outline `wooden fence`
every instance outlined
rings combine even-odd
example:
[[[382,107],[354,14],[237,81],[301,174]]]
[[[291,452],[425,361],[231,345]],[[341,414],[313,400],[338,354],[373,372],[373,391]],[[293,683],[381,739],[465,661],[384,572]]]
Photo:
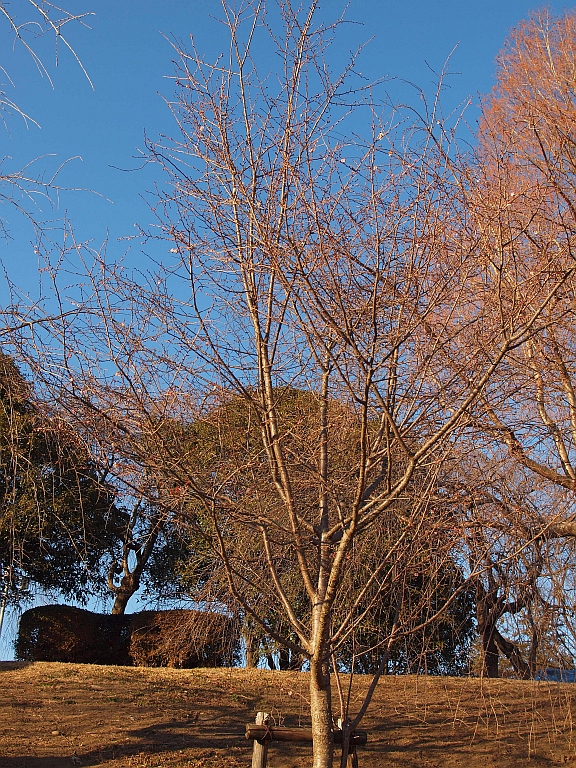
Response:
[[[274,741],[307,744],[312,744],[312,733],[311,729],[277,727],[269,723],[269,713],[258,712],[255,724],[246,724],[246,738],[254,741],[252,764],[252,768],[267,768],[267,757],[269,744]],[[353,768],[358,768],[357,746],[365,746],[367,739],[367,732],[358,730],[351,733],[349,744],[348,767]],[[335,745],[341,745],[343,733],[341,730],[334,730],[334,741]]]

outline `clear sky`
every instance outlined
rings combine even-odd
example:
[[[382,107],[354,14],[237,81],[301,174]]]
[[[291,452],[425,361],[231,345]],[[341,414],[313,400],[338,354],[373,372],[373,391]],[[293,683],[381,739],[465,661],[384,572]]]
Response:
[[[198,48],[213,57],[226,48],[217,18],[221,12],[218,0],[62,0],[63,6],[74,12],[95,12],[87,20],[92,29],[72,25],[67,32],[94,85],[93,90],[70,54],[60,46],[59,65],[55,68],[54,41],[48,37],[34,42],[53,78],[54,88],[40,75],[22,46],[13,46],[8,26],[0,27],[0,63],[13,82],[13,86],[2,76],[9,96],[41,126],[26,125],[20,117],[7,115],[7,130],[0,130],[6,169],[14,169],[35,158],[53,154],[37,163],[48,170],[75,156],[58,179],[64,186],[96,191],[100,196],[87,192],[64,192],[54,210],[42,203],[38,218],[57,219],[67,213],[80,237],[98,245],[109,235],[108,258],[117,259],[130,247],[130,259],[143,259],[138,241],[119,240],[135,234],[135,223],[146,225],[153,219],[142,195],[159,180],[158,171],[150,166],[128,173],[128,169],[140,168],[144,137],[173,132],[173,120],[163,98],[172,96],[173,49],[169,41],[175,38],[185,43],[193,33]],[[454,47],[458,46],[451,59],[450,90],[446,98],[454,104],[491,89],[495,57],[509,30],[535,7],[525,0],[350,0],[345,18],[359,23],[343,27],[334,53],[345,61],[349,52],[360,42],[370,40],[359,65],[369,78],[386,75],[408,80],[431,92],[434,78],[430,68],[439,70]],[[34,293],[36,264],[29,227],[6,205],[0,212],[8,222],[13,239],[0,243],[0,258],[13,279]],[[325,0],[321,5],[323,17],[336,17],[346,5],[340,0]],[[27,0],[14,0],[9,6],[20,22],[32,16]],[[410,92],[410,86],[395,82],[395,96]],[[564,9],[557,2],[551,6],[557,13]]]

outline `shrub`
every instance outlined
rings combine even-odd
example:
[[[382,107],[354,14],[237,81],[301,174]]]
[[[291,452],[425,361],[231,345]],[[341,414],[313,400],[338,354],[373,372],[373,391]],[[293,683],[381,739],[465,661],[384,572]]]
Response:
[[[238,632],[232,620],[220,614],[187,610],[165,611],[147,611],[125,615],[96,614],[83,609],[62,605],[50,605],[30,609],[22,615],[15,647],[17,659],[25,661],[49,661],[136,666],[162,666],[186,668],[201,666],[225,666],[233,663],[239,642]]]

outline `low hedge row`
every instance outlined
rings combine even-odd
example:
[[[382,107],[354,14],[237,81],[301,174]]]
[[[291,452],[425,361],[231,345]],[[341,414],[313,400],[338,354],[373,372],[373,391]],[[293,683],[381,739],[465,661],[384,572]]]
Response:
[[[220,614],[188,610],[150,611],[124,615],[97,614],[80,608],[62,605],[48,605],[27,610],[21,617],[15,648],[17,659],[25,661],[52,661],[114,665],[190,668],[200,666],[227,666],[232,664],[237,654],[239,639],[234,621]]]

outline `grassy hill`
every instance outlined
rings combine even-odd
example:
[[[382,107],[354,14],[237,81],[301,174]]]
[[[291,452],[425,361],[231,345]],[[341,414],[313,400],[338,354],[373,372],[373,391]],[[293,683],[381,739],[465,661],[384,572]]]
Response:
[[[235,669],[179,670],[37,663],[25,664],[6,662],[0,664],[0,768],[62,768],[66,766],[105,766],[109,768],[238,768],[251,765],[251,746],[244,740],[244,726],[260,710],[271,712],[276,722],[295,727],[308,725],[307,674]],[[369,743],[358,755],[361,768],[392,766],[430,768],[443,766],[473,768],[552,765],[576,762],[576,685],[556,683],[404,676],[384,678],[362,727],[369,731]],[[272,745],[269,754],[269,768],[298,768],[310,765],[310,747]],[[358,688],[365,689],[369,681],[358,677]]]

